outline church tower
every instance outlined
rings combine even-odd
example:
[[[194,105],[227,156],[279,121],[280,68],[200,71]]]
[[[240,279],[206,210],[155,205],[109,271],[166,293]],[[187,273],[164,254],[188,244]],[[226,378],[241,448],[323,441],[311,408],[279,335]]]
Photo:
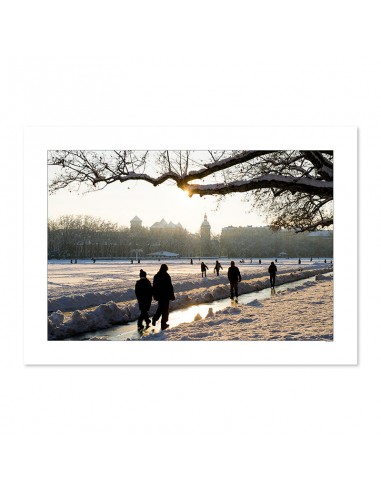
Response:
[[[135,216],[132,220],[131,218],[130,225],[131,231],[134,230],[140,230],[142,226],[142,221],[139,217]]]
[[[210,248],[211,234],[211,227],[207,219],[207,217],[206,212],[204,216],[204,220],[202,223],[200,228],[201,248],[201,255],[205,255],[209,253]]]

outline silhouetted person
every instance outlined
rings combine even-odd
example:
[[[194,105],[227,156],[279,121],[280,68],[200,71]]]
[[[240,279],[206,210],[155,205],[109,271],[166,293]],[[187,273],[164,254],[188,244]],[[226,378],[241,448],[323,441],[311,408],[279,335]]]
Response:
[[[193,265],[193,259],[191,257],[190,264]]]
[[[157,310],[152,319],[153,326],[155,326],[157,321],[161,316],[161,328],[162,330],[166,329],[169,325],[167,323],[169,315],[169,300],[175,300],[173,287],[170,276],[167,272],[169,267],[165,264],[162,264],[158,272],[153,279],[153,295],[155,300],[158,301],[158,305]]]
[[[310,262],[312,262],[312,256],[310,259]]]
[[[72,265],[73,262],[71,258],[70,262]]]
[[[301,259],[299,258],[298,263],[300,266],[301,262]]]
[[[259,259],[259,264],[261,264],[261,259]]]
[[[138,319],[138,331],[142,331],[144,327],[142,322],[145,321],[147,329],[149,327],[150,321],[148,313],[151,306],[153,291],[153,289],[150,281],[147,279],[145,270],[140,269],[140,279],[136,283],[135,288],[135,292],[138,302],[140,311],[140,315]]]
[[[235,262],[231,260],[231,265],[228,270],[228,277],[230,284],[230,299],[233,299],[235,296],[237,301],[238,299],[238,282],[241,282],[242,278],[239,269],[235,266]]]
[[[275,263],[277,263],[277,257],[275,260]]]
[[[270,282],[271,288],[274,288],[275,286],[275,280],[277,269],[277,268],[274,262],[271,262],[270,267],[269,265],[268,271],[270,275]]]
[[[219,261],[217,259],[216,261],[216,265],[215,263],[214,271],[215,271],[217,276],[219,276],[219,271],[223,269]]]
[[[326,259],[325,258],[324,263],[327,263]]]
[[[202,277],[204,277],[205,276],[206,278],[206,270],[208,270],[208,269],[207,265],[203,262],[201,262],[201,269]]]
[[[140,259],[138,259],[138,264],[140,264]]]

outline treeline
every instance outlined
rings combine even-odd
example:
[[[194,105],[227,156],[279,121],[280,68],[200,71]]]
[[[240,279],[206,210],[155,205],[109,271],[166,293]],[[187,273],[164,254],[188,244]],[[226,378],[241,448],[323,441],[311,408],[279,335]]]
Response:
[[[132,228],[122,227],[115,223],[108,222],[101,219],[88,216],[62,216],[57,219],[48,221],[48,259],[107,257],[135,257],[137,249],[140,257],[158,251],[169,251],[177,253],[183,256],[200,256],[200,235],[192,234],[181,228],[166,230],[151,230],[144,227]]]
[[[48,255],[49,259],[108,257],[135,257],[137,249],[139,256],[144,256],[157,251],[168,251],[177,253],[181,256],[222,256],[247,258],[254,257],[278,257],[281,252],[285,252],[289,257],[333,257],[333,232],[325,236],[318,236],[307,233],[296,233],[284,230],[274,231],[267,227],[232,227],[223,229],[220,236],[212,236],[210,243],[206,245],[201,241],[200,234],[193,234],[182,228],[155,230],[143,227],[134,228],[122,227],[115,223],[105,221],[101,219],[88,216],[62,216],[57,219],[48,221]]]
[[[333,231],[322,233],[325,235],[317,235],[308,232],[296,233],[292,231],[282,230],[273,231],[268,227],[235,227],[221,230],[220,247],[222,255],[246,258],[253,257],[278,257],[280,253],[285,253],[290,257],[333,257]]]

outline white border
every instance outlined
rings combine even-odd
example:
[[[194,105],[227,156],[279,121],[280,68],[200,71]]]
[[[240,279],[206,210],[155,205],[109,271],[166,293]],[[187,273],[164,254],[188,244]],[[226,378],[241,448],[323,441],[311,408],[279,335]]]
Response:
[[[357,271],[347,266],[357,264],[357,129],[353,127],[33,127],[25,129],[24,136],[24,364],[31,364],[220,364],[249,365],[276,364],[357,364]],[[100,149],[120,148],[156,150],[165,148],[202,150],[209,149],[333,149],[335,154],[334,225],[334,342],[329,342],[239,342],[235,341],[211,342],[91,342],[47,341],[47,149]]]

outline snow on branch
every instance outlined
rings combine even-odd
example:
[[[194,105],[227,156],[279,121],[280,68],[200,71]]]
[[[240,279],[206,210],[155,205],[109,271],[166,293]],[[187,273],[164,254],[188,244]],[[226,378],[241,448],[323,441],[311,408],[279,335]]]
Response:
[[[297,178],[272,174],[268,174],[245,181],[236,181],[227,183],[205,184],[207,185],[197,184],[196,185],[188,184],[185,188],[189,195],[198,194],[201,196],[208,195],[221,195],[239,192],[239,193],[266,188],[275,188],[281,190],[286,190],[292,192],[300,192],[318,196],[332,198],[333,192],[333,183],[309,178]]]

